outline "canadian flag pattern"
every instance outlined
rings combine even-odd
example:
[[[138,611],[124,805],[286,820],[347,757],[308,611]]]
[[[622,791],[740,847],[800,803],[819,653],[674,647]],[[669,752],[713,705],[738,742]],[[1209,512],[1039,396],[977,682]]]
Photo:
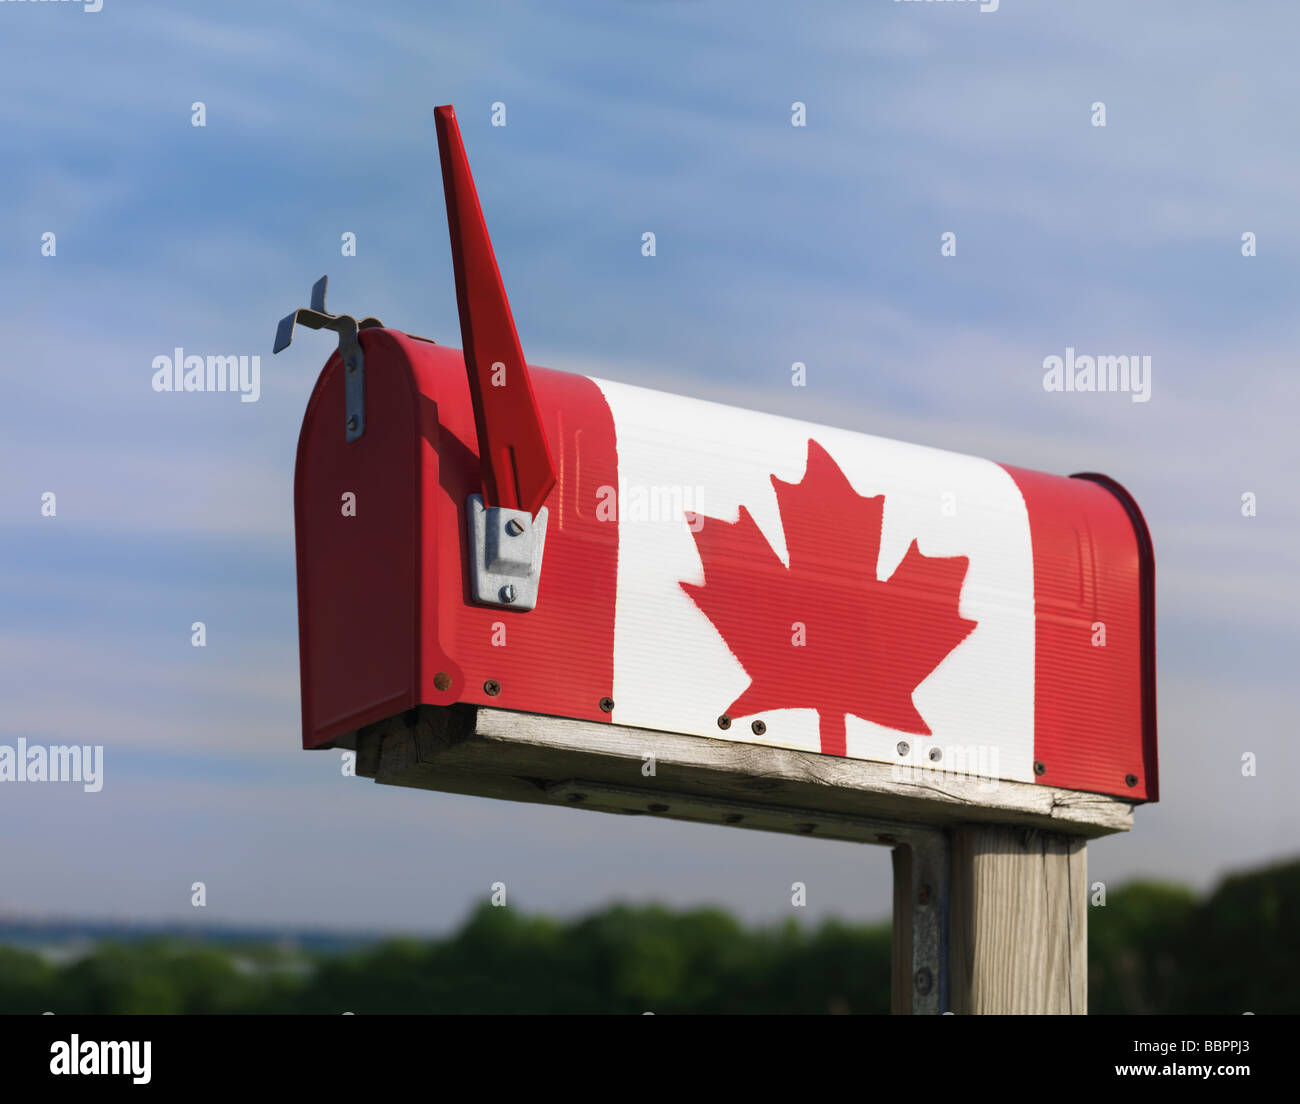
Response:
[[[468,595],[464,503],[482,489],[474,418],[460,352],[378,327],[365,330],[367,433],[345,444],[341,361],[335,355],[321,375],[304,421],[295,476],[305,746],[315,747],[415,705],[459,702],[915,767],[965,772],[1148,800],[1156,799],[1153,568],[1146,526],[1128,494],[1104,477],[1064,478],[940,450],[530,366],[538,413],[557,467],[536,607],[528,612],[475,604]],[[340,518],[342,492],[355,494],[356,513]]]
[[[597,380],[612,413],[621,469],[646,483],[623,477],[614,644],[614,721],[881,761],[925,761],[934,748],[950,762],[981,763],[1006,778],[1033,781],[1034,689],[1033,553],[1026,504],[1009,472],[990,461]],[[677,497],[691,507],[674,520],[663,508]]]

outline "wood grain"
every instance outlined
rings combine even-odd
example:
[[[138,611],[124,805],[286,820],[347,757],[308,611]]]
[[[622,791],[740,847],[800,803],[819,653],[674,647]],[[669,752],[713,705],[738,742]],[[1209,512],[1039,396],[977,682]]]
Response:
[[[1085,840],[1057,833],[977,824],[951,832],[950,969],[951,1009],[958,1013],[990,1014],[1013,1013],[1083,1014],[1087,1009],[1087,888]]]
[[[699,801],[710,798],[778,807],[805,821],[810,814],[945,826],[976,822],[1027,826],[1091,838],[1132,827],[1132,803],[1116,798],[1024,783],[991,780],[938,771],[910,775],[884,764],[772,747],[463,705],[442,708],[426,706],[369,726],[338,741],[341,746],[355,741],[359,774],[387,784],[548,804],[572,804],[557,788],[576,779],[617,790],[645,792],[648,805],[656,792],[693,798],[690,819],[699,819]],[[592,802],[583,807],[606,811],[630,812]]]

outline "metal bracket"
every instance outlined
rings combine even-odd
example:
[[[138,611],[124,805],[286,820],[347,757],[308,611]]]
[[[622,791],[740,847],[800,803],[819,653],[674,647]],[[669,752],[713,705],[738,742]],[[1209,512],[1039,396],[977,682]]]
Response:
[[[547,508],[542,506],[534,519],[528,512],[504,507],[486,507],[482,495],[471,495],[467,503],[471,591],[476,602],[520,610],[532,610],[536,605],[548,515]]]
[[[322,276],[313,286],[310,308],[300,308],[280,321],[272,353],[278,353],[290,345],[296,323],[315,329],[329,329],[339,334],[339,351],[344,363],[345,379],[345,438],[349,443],[361,437],[365,429],[364,373],[365,369],[364,358],[358,335],[360,329],[383,326],[377,318],[367,317],[359,323],[350,315],[331,315],[326,312],[325,305],[328,276]]]
[[[912,963],[910,1003],[913,1014],[941,1014],[949,1009],[950,994],[949,989],[950,858],[951,854],[950,835],[941,829],[920,827],[899,833],[898,842],[909,849]]]

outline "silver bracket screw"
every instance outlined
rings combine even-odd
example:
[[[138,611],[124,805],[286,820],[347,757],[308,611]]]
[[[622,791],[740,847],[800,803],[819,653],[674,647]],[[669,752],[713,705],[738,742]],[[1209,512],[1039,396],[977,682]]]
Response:
[[[481,495],[472,495],[467,501],[467,517],[470,551],[469,560],[471,592],[475,601],[486,605],[507,606],[513,610],[532,610],[536,606],[548,516],[546,507],[542,507],[534,518],[526,512],[503,507],[486,507]]]

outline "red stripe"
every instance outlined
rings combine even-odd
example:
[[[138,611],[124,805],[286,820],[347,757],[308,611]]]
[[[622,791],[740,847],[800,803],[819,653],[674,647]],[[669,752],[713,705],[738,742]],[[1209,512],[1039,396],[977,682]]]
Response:
[[[1027,506],[1033,551],[1035,611],[1035,780],[1052,786],[1153,801],[1158,795],[1155,743],[1154,625],[1154,568],[1145,523],[1128,493],[1103,477],[1066,478],[1003,465],[1019,487]]]
[[[617,488],[617,457],[612,414],[598,386],[584,376],[530,366],[533,389],[557,471],[557,481],[547,497],[548,523],[537,606],[533,611],[519,612],[470,604],[464,570],[466,556],[465,501],[481,487],[466,372],[457,351],[441,349],[417,365],[432,387],[435,375],[441,396],[438,406],[440,472],[436,514],[426,515],[425,543],[458,550],[458,554],[439,558],[441,581],[436,591],[425,587],[426,604],[440,603],[441,639],[464,672],[464,692],[441,695],[434,689],[431,657],[424,660],[424,701],[434,704],[455,700],[571,718],[609,721],[599,702],[612,694],[618,547],[618,521],[596,516],[601,487]],[[499,695],[487,695],[483,685],[489,679],[501,684]],[[443,595],[461,595],[461,601],[443,599]]]

